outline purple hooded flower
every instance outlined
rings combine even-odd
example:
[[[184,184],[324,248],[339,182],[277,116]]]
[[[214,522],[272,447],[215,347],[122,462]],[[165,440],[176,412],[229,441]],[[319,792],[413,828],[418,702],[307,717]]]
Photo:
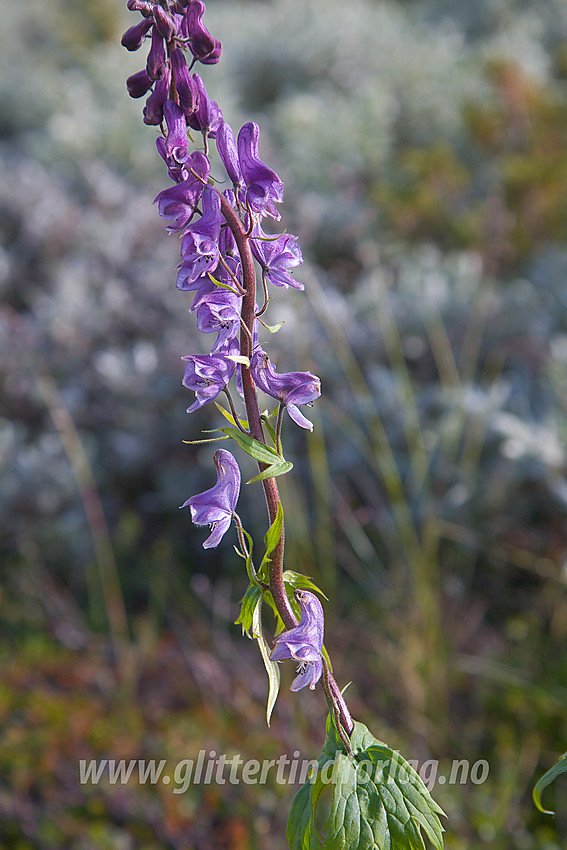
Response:
[[[274,204],[283,202],[283,183],[276,173],[266,165],[259,157],[258,149],[259,143],[259,126],[253,122],[249,122],[240,129],[237,143],[239,162],[246,189],[242,196],[253,212],[271,216],[278,221],[282,217]]]
[[[229,383],[237,365],[226,356],[220,354],[215,356],[209,355],[189,355],[182,358],[186,363],[185,373],[182,381],[182,385],[196,393],[196,400],[186,411],[192,413],[217,397]]]
[[[156,27],[161,36],[167,41],[171,40],[175,33],[176,29],[174,20],[171,15],[160,6],[155,4],[153,10],[153,15]]]
[[[218,244],[222,219],[219,194],[206,186],[202,194],[203,215],[197,223],[189,225],[182,242],[181,256],[184,262],[184,267],[188,269],[187,282],[191,283],[208,272],[214,272],[219,262],[219,253]]]
[[[197,85],[191,76],[188,69],[183,51],[179,48],[173,48],[170,53],[172,71],[175,81],[180,107],[186,115],[191,115],[197,108],[199,100],[199,93]]]
[[[149,0],[128,0],[127,5],[128,10],[133,11],[140,11],[144,17],[148,17],[152,15],[154,3]]]
[[[231,126],[226,122],[222,122],[219,126],[216,133],[216,142],[218,153],[230,179],[236,188],[240,187],[242,183],[242,174],[238,157],[238,152],[233,132]]]
[[[291,286],[297,289],[303,290],[304,286],[293,278],[288,270],[297,266],[303,262],[302,254],[297,242],[297,237],[290,234],[283,234],[277,238],[270,237],[265,234],[257,222],[252,232],[251,245],[252,253],[262,267],[267,279],[275,285],[287,288]]]
[[[152,80],[145,69],[128,76],[126,84],[129,95],[133,98],[139,98],[144,96],[149,90],[153,84]]]
[[[294,594],[301,610],[301,620],[298,626],[282,633],[275,638],[270,660],[275,661],[294,659],[300,662],[298,669],[299,674],[292,683],[290,690],[295,692],[308,685],[310,689],[314,689],[322,673],[322,660],[321,656],[324,633],[324,615],[320,601],[314,594],[306,590],[297,589]]]
[[[191,0],[185,13],[180,33],[189,40],[189,49],[195,58],[205,64],[214,64],[218,62],[222,53],[222,43],[217,39],[212,37],[206,27],[201,23],[205,10],[205,3],[200,0]]]
[[[219,449],[214,453],[213,458],[217,471],[217,482],[214,487],[187,500],[181,507],[189,506],[193,523],[197,525],[211,525],[211,534],[203,544],[203,548],[210,548],[218,546],[222,538],[230,526],[239,496],[241,479],[239,467],[233,456],[228,450]]]
[[[143,111],[143,119],[145,124],[156,126],[160,125],[164,119],[164,105],[168,97],[171,78],[170,70],[166,67],[165,73],[161,79],[155,82],[153,91],[146,101]]]
[[[172,222],[167,228],[169,233],[183,230],[190,221],[195,212],[195,208],[204,191],[204,184],[190,172],[189,177],[184,181],[168,188],[159,193],[153,201],[158,204],[159,215]],[[208,160],[200,151],[196,151],[187,157],[185,165],[187,170],[192,169],[206,181],[211,167]]]
[[[316,376],[309,372],[293,372],[280,374],[275,371],[267,354],[259,347],[252,357],[250,367],[251,374],[257,386],[270,396],[284,403],[291,418],[301,427],[313,431],[313,424],[300,411],[297,405],[309,403],[318,398],[321,394],[320,379]]]
[[[145,37],[152,25],[152,19],[146,18],[129,28],[122,36],[121,43],[128,51],[135,51],[141,47]]]
[[[192,75],[198,94],[198,106],[196,111],[188,118],[188,123],[191,128],[201,132],[205,138],[208,137],[214,138],[217,130],[222,121],[222,112],[217,103],[209,98],[202,80],[200,76],[196,73]]]
[[[227,290],[215,287],[216,290],[202,298],[196,311],[198,329],[203,333],[218,332],[218,336],[210,354],[216,353],[226,341],[233,338],[238,334],[240,326],[240,298]]]
[[[150,50],[147,57],[146,70],[149,76],[154,80],[161,79],[165,72],[166,66],[166,53],[163,38],[154,24],[152,31]]]

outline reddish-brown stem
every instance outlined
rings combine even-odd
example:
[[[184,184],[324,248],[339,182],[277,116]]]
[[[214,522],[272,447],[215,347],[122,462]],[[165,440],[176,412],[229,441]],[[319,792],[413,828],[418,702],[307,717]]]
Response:
[[[255,316],[256,275],[249,240],[250,232],[246,231],[242,222],[226,198],[219,193],[223,215],[234,236],[242,263],[242,283],[246,291],[242,301],[241,314],[242,322],[246,329],[241,329],[240,339],[241,355],[252,358],[252,336]],[[280,539],[271,557],[269,572],[269,586],[274,602],[286,629],[294,628],[298,623],[287,596],[283,576],[284,541],[285,533],[283,527]],[[250,433],[258,441],[265,444],[265,439],[262,427],[255,386],[249,367],[242,365],[242,385]],[[353,722],[337,683],[329,672],[325,679],[326,687],[329,696],[338,711],[341,724],[348,735],[353,731]],[[270,523],[275,521],[280,500],[278,488],[274,477],[262,481],[264,489]],[[266,468],[266,464],[259,464],[261,470]]]

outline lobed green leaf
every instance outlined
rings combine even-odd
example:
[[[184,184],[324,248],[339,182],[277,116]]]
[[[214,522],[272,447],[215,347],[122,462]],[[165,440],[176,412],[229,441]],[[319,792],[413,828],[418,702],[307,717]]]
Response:
[[[328,850],[425,850],[424,836],[439,850],[443,847],[443,830],[439,817],[443,812],[433,799],[420,777],[402,756],[374,737],[364,724],[355,722],[350,741],[352,752],[347,754],[330,716],[327,723],[327,734],[316,772],[296,796],[292,805],[286,833],[291,850],[313,850],[318,847]],[[323,802],[329,809],[329,814],[321,828],[318,817]]]

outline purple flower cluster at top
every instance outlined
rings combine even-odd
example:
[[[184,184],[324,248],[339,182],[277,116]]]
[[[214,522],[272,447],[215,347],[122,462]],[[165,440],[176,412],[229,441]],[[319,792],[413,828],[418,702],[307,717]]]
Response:
[[[128,9],[140,13],[141,19],[124,33],[121,44],[130,51],[137,51],[145,42],[149,45],[145,68],[127,78],[127,87],[131,97],[146,98],[143,114],[144,123],[161,127],[156,146],[172,182],[154,198],[169,233],[179,234],[181,259],[177,269],[177,289],[194,294],[190,312],[195,314],[199,331],[214,335],[209,354],[186,355],[183,385],[195,393],[195,401],[187,408],[189,413],[216,399],[237,373],[237,389],[241,391],[241,368],[248,368],[257,386],[285,406],[291,418],[303,428],[313,428],[298,408],[320,396],[320,380],[308,372],[277,373],[257,341],[258,321],[252,330],[253,349],[249,367],[243,366],[240,348],[242,295],[245,291],[240,254],[222,209],[228,204],[242,223],[253,256],[259,266],[264,287],[269,283],[279,287],[304,289],[291,273],[303,260],[296,237],[286,233],[270,237],[261,226],[265,216],[277,221],[281,218],[277,205],[283,201],[283,181],[259,156],[259,127],[253,122],[244,123],[236,137],[217,103],[209,98],[202,77],[191,71],[198,61],[204,66],[217,64],[223,51],[220,41],[210,34],[203,22],[205,3],[197,0],[128,0]],[[212,180],[208,141],[215,140],[216,150],[232,187],[220,193]],[[205,545],[215,547],[230,524],[220,523]],[[190,130],[202,136],[202,149],[190,149]]]

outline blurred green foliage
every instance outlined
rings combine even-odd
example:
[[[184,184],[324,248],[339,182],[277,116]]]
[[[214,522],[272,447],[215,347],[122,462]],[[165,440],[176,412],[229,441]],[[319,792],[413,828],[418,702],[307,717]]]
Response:
[[[272,316],[287,323],[270,341],[270,355],[281,369],[303,368],[322,375],[323,397],[311,411],[317,428],[311,437],[285,430],[295,473],[281,478],[287,522],[287,567],[313,576],[328,594],[326,642],[355,716],[408,758],[439,758],[441,774],[455,759],[488,760],[491,772],[483,784],[436,785],[433,793],[448,813],[447,849],[555,850],[564,846],[567,824],[561,780],[545,792],[554,820],[534,810],[530,787],[567,747],[566,467],[567,399],[567,10],[560,0],[514,0],[386,2],[323,0],[210,1],[206,21],[226,45],[222,63],[202,74],[232,124],[256,118],[262,126],[262,155],[286,180],[286,229],[299,234],[307,263],[296,273],[307,293],[273,293]],[[165,180],[139,105],[127,98],[123,81],[141,61],[119,48],[120,33],[131,21],[120,1],[29,3],[5,5],[0,43],[0,216],[1,534],[0,845],[4,848],[279,848],[294,789],[284,786],[195,786],[179,797],[163,786],[79,786],[78,758],[188,758],[202,748],[268,759],[299,749],[307,759],[320,751],[324,707],[318,695],[280,696],[269,735],[263,720],[266,686],[260,657],[232,624],[246,583],[229,544],[203,556],[202,534],[176,506],[211,483],[210,451],[181,445],[213,421],[212,411],[185,418],[180,356],[202,348],[173,280],[178,246],[166,237],[151,202]],[[258,540],[265,531],[263,499],[247,487],[239,511]]]

